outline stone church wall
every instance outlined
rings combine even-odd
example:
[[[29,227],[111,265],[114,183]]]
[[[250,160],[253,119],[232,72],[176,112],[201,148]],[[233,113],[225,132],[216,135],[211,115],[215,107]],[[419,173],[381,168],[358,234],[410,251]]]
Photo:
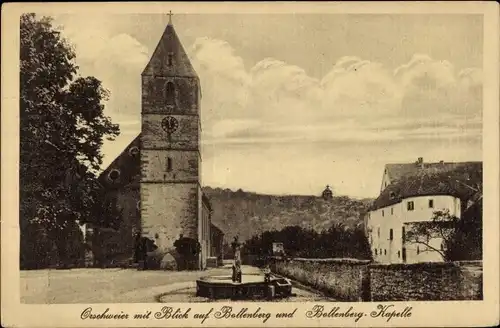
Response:
[[[198,162],[199,156],[198,152],[194,151],[189,152],[172,150],[168,151],[164,150],[142,150],[143,162],[147,164],[142,174],[142,179],[145,181],[159,181],[163,180],[167,181],[172,180],[182,181],[193,180],[193,177],[198,177]],[[168,158],[170,158],[172,167],[168,171]]]
[[[108,229],[101,229],[99,243],[106,253],[102,257],[125,257],[130,253],[132,259],[136,244],[140,239],[136,232],[152,241],[156,247],[151,246],[148,257],[161,262],[168,256],[175,257],[174,243],[181,235],[198,240],[203,248],[198,266],[204,267],[210,252],[210,217],[209,206],[203,207],[201,186],[200,119],[200,81],[171,24],[168,24],[150,60],[142,73],[141,134],[134,141],[134,162],[130,161],[129,156],[123,154],[112,164],[113,168],[131,174],[122,174],[113,179],[110,193],[116,192],[117,202],[123,211],[123,224],[115,231]],[[139,183],[138,189],[131,193],[119,190],[131,181]],[[136,230],[135,221],[139,222]]]
[[[145,115],[142,120],[142,133],[141,135],[142,149],[163,149],[167,148],[183,150],[198,150],[199,134],[199,124],[198,117],[182,115],[170,115],[178,119],[179,128],[170,134],[170,137],[163,129],[161,125],[165,115],[153,115]]]
[[[166,114],[178,113],[179,112],[191,114],[198,114],[198,81],[194,78],[157,77],[149,76],[143,76],[142,104],[143,112],[160,112]],[[165,100],[166,96],[165,92],[168,81],[175,84],[176,101],[173,106],[167,106]]]
[[[166,251],[172,249],[175,241],[182,234],[186,237],[198,239],[198,228],[196,219],[192,219],[198,217],[198,187],[197,183],[182,184],[143,183],[141,193],[143,236],[147,236],[156,242],[157,247]]]
[[[140,213],[137,204],[139,197],[139,186],[136,185],[110,192],[110,197],[115,197],[117,206],[121,211],[121,219],[120,226],[116,229],[100,227],[93,227],[93,234],[91,240],[92,246],[92,250],[95,254],[96,264],[100,266],[115,266],[130,265],[133,258],[135,247],[135,233],[140,227]]]

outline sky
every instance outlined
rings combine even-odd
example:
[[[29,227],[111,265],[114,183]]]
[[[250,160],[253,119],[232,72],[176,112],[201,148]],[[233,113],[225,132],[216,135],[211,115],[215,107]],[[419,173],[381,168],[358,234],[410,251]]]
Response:
[[[202,87],[202,185],[275,194],[320,194],[327,184],[338,194],[354,197],[376,197],[379,192],[384,164],[389,163],[410,163],[423,156],[425,162],[482,160],[482,88],[483,24],[481,15],[353,14],[232,14],[173,14],[173,25],[200,78]],[[100,79],[111,94],[105,112],[121,129],[121,134],[114,142],[106,142],[103,148],[105,168],[140,132],[141,73],[152,54],[168,21],[168,16],[156,14],[79,14],[56,14],[54,23],[75,48],[81,75],[91,75]]]

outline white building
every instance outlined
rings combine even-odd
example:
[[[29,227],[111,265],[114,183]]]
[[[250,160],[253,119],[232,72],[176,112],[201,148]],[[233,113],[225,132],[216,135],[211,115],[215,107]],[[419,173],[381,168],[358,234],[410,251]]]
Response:
[[[471,177],[482,171],[482,163],[478,162],[456,163],[424,163],[421,157],[417,162],[408,164],[387,164],[383,173],[381,191],[367,215],[366,222],[367,233],[374,261],[382,263],[408,263],[444,261],[440,253],[422,244],[411,243],[406,236],[413,224],[420,222],[431,221],[435,211],[442,210],[448,210],[450,215],[460,218],[467,200],[475,192],[467,184]],[[431,238],[428,243],[431,247],[443,251],[445,246],[441,238]]]

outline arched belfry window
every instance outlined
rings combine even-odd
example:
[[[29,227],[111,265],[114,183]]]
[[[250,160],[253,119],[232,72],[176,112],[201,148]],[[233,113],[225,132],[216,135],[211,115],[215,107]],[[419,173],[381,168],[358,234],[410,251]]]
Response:
[[[166,101],[167,105],[174,105],[175,103],[175,87],[173,83],[172,82],[168,82],[166,86]]]
[[[167,61],[167,65],[169,66],[173,66],[173,54],[171,51],[169,54],[168,52]]]

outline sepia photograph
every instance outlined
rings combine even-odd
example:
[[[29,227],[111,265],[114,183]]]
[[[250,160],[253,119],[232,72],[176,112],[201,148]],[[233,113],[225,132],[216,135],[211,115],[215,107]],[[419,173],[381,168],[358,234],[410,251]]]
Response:
[[[484,261],[483,189],[485,152],[498,154],[498,149],[485,149],[485,42],[485,16],[480,13],[434,13],[250,12],[197,13],[164,4],[155,12],[60,11],[47,9],[25,10],[18,17],[19,96],[17,174],[17,210],[10,234],[17,234],[20,304],[81,305],[75,319],[115,319],[120,308],[93,307],[89,304],[160,303],[155,318],[187,318],[196,304],[214,303],[215,318],[267,318],[263,304],[297,303],[310,304],[308,309],[277,314],[275,318],[351,318],[354,323],[369,313],[354,304],[372,304],[371,318],[405,319],[415,314],[413,302],[484,301],[487,288]],[[183,310],[160,305],[188,303]],[[242,303],[256,308],[231,308]]]

